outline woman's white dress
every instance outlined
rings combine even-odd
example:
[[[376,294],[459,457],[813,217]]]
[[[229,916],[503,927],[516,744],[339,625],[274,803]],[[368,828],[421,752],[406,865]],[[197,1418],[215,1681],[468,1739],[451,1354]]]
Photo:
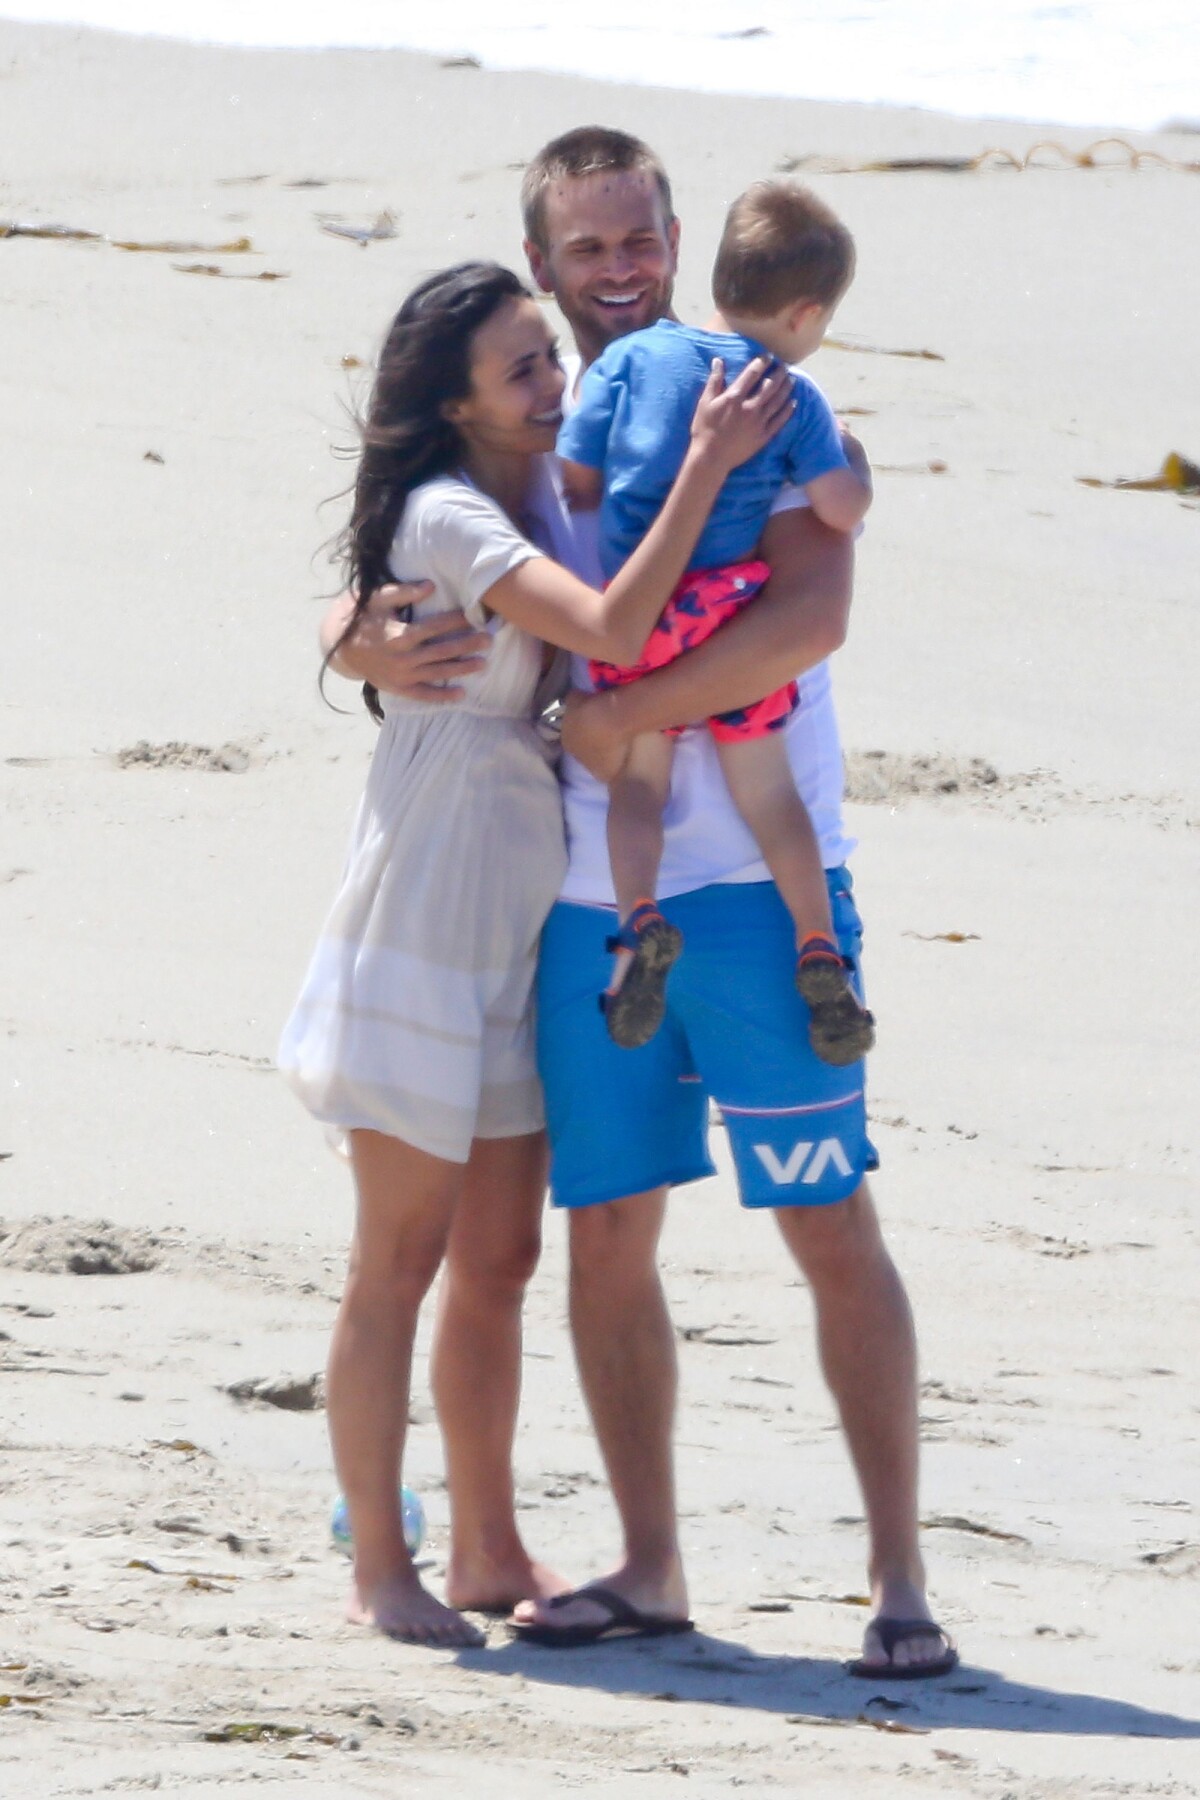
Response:
[[[308,1110],[332,1127],[374,1129],[454,1162],[466,1162],[473,1137],[501,1138],[536,1131],[544,1121],[535,1063],[532,994],[539,933],[562,884],[566,861],[559,787],[533,719],[546,691],[541,641],[484,611],[486,593],[502,575],[540,553],[491,500],[460,476],[432,479],[408,497],[390,561],[398,579],[430,579],[436,590],[417,610],[420,618],[458,607],[494,640],[483,671],[466,679],[466,699],[442,708],[384,694],[385,716],[352,836],[344,877],[280,1045],[279,1067]],[[547,469],[540,467],[535,494],[545,523],[537,533],[553,551],[561,516]]]

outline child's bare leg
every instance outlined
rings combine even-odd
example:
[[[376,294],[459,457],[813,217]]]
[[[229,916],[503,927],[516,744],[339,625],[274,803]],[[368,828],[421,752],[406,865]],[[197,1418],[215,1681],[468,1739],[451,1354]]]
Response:
[[[781,896],[794,921],[798,949],[813,932],[831,938],[832,924],[826,882],[817,840],[808,811],[796,789],[782,732],[758,737],[716,741],[716,749],[725,779],[739,812],[757,842]]]
[[[655,898],[663,847],[663,814],[669,794],[674,754],[674,741],[664,733],[646,733],[633,740],[624,767],[610,786],[607,831],[608,848],[620,921],[625,922],[641,899]]]
[[[874,1044],[873,1019],[856,996],[834,937],[825,875],[813,824],[796,788],[782,737],[773,733],[759,737],[717,741],[718,758],[735,804],[756,840],[795,926],[799,958],[795,982],[809,1009],[809,1037],[817,1056],[840,1067],[860,1059]]]
[[[615,955],[611,979],[602,1001],[609,1033],[622,1047],[635,1048],[649,1041],[665,1014],[665,977],[682,949],[682,934],[659,914],[655,901],[663,846],[663,813],[669,794],[674,745],[666,734],[652,733],[634,738],[626,763],[609,788],[608,845],[621,930],[608,942]]]

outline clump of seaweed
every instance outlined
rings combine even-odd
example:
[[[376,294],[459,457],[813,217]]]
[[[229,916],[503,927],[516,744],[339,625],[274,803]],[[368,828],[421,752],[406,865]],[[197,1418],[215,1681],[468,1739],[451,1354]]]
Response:
[[[1169,492],[1182,495],[1200,493],[1200,467],[1176,452],[1171,452],[1166,457],[1158,473],[1152,477],[1106,479],[1095,477],[1076,477],[1079,484],[1093,488],[1105,488],[1132,491]]]
[[[1171,158],[1156,151],[1139,148],[1122,138],[1110,136],[1099,140],[1077,152],[1053,140],[1038,141],[1022,157],[1000,147],[989,147],[974,155],[931,155],[878,159],[853,164],[815,154],[785,157],[777,166],[778,172],[788,174],[806,170],[816,173],[908,173],[912,172],[963,173],[999,166],[1022,172],[1036,168],[1109,170],[1124,167],[1134,171],[1144,166],[1155,166],[1178,172],[1200,172],[1200,162]],[[1116,150],[1117,156],[1101,153]]]
[[[145,252],[175,255],[200,252],[215,255],[237,255],[254,253],[251,238],[245,236],[217,245],[188,240],[147,241],[115,238],[89,229],[59,224],[0,220],[0,238],[29,238],[62,241],[85,241],[101,243],[128,252]]]
[[[907,359],[946,361],[944,355],[927,348],[912,349],[883,347],[843,337],[827,337],[823,341],[823,348],[855,353],[884,355]]]
[[[236,271],[224,269],[219,264],[203,263],[172,263],[172,268],[179,272],[231,279],[271,282],[288,278],[287,272],[270,270],[254,271]]]

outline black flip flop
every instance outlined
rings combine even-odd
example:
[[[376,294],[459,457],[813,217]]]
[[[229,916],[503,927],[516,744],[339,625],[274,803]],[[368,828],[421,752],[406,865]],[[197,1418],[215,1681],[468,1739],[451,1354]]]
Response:
[[[846,1667],[849,1674],[858,1678],[885,1681],[930,1679],[948,1674],[958,1666],[959,1657],[957,1649],[944,1629],[930,1620],[875,1619],[868,1628],[874,1630],[888,1659],[886,1664],[870,1664],[861,1659],[848,1663]],[[898,1644],[933,1638],[945,1645],[943,1655],[938,1659],[918,1665],[894,1666],[894,1652]]]
[[[580,1599],[593,1602],[607,1613],[607,1618],[590,1623],[556,1627],[548,1622],[510,1622],[509,1628],[516,1640],[556,1648],[574,1648],[627,1637],[660,1637],[694,1631],[694,1621],[645,1613],[613,1591],[602,1586],[587,1586],[555,1597],[546,1602],[548,1609],[561,1609]]]

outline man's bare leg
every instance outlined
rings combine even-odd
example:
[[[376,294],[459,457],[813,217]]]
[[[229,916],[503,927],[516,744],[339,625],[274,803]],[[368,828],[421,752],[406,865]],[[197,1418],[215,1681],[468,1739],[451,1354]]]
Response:
[[[516,1528],[512,1460],[521,1378],[521,1314],[526,1286],[538,1263],[548,1159],[544,1133],[513,1138],[475,1140],[450,1233],[431,1360],[432,1386],[444,1442],[451,1507],[451,1543],[446,1579],[446,1597],[456,1609],[510,1610],[523,1597],[547,1598],[569,1585],[559,1576],[531,1559]]]
[[[869,1538],[869,1567],[874,1618],[930,1621],[923,1565],[918,1546],[918,1439],[916,1346],[911,1313],[901,1279],[884,1244],[866,1183],[847,1200],[830,1206],[780,1207],[775,1214],[785,1242],[809,1283],[813,1295],[822,1368],[835,1399],[863,1495]],[[896,1645],[892,1666],[909,1667],[940,1659],[946,1646],[930,1637]],[[875,1629],[867,1627],[862,1661],[884,1668],[889,1664]]]
[[[624,1533],[624,1555],[617,1568],[599,1580],[640,1610],[663,1617],[685,1618],[688,1604],[677,1533],[672,1439],[677,1385],[675,1339],[657,1269],[656,1254],[665,1211],[666,1189],[576,1210],[571,1215],[571,1323],[581,1379]],[[558,1628],[592,1624],[607,1616],[602,1609],[584,1599],[552,1611],[531,1602],[516,1608],[517,1620],[544,1622]]]
[[[480,1644],[482,1635],[455,1611],[441,1604],[421,1584],[405,1542],[397,1495],[408,1413],[412,1351],[420,1305],[441,1262],[462,1180],[462,1167],[377,1132],[356,1129],[351,1134],[351,1151],[358,1196],[356,1227],[343,1297],[334,1328],[327,1372],[328,1424],[336,1467],[348,1505],[353,1543],[353,1585],[347,1615],[353,1623],[372,1624],[390,1636],[412,1642],[455,1647]]]

